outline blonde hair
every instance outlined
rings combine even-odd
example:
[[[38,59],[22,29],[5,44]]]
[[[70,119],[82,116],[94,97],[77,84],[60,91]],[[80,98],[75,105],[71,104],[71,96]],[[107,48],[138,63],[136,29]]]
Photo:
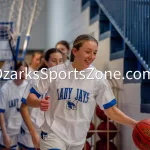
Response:
[[[98,46],[98,41],[92,36],[87,34],[83,34],[83,35],[78,36],[75,40],[73,44],[73,48],[76,48],[78,51],[82,45],[87,41],[94,41]],[[72,52],[71,50],[71,52],[70,61],[73,62],[74,60],[74,54]]]

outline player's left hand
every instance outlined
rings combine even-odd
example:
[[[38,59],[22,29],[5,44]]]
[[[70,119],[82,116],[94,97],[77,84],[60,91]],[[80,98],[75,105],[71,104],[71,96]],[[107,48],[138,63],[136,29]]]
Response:
[[[9,149],[11,146],[11,139],[10,138],[7,134],[3,136],[3,141],[6,148]]]
[[[39,140],[39,136],[36,132],[32,135],[30,136],[32,136],[32,140],[33,144],[36,149],[40,148]]]

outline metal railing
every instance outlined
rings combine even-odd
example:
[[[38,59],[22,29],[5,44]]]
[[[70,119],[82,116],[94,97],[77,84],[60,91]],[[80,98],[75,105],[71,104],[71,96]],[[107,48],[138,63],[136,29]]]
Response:
[[[109,17],[110,20],[111,18],[113,22],[119,30],[122,35],[122,36],[125,40],[125,41],[132,49],[134,53],[143,65],[145,69],[150,70],[150,0],[95,0],[103,10],[107,10],[104,13],[106,12]]]

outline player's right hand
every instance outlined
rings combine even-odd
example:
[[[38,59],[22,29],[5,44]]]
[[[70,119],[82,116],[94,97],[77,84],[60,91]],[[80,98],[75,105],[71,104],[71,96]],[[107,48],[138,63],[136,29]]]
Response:
[[[45,98],[40,101],[40,110],[43,111],[47,111],[49,108],[50,104],[49,99],[51,97],[47,96]]]
[[[11,145],[11,141],[9,136],[7,134],[3,136],[3,140],[4,144],[7,149],[10,149]]]

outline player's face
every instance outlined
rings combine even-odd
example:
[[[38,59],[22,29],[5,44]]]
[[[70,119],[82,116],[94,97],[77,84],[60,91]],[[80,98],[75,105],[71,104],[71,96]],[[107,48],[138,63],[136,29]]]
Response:
[[[55,47],[58,49],[66,56],[67,56],[68,52],[69,51],[65,45],[59,44]]]
[[[38,68],[41,62],[41,55],[40,54],[36,54],[32,60],[32,64]]]
[[[63,63],[63,59],[62,54],[61,54],[58,52],[54,53],[51,54],[47,65],[48,65],[48,68],[58,65]]]
[[[18,78],[24,80],[25,78],[25,68],[26,67],[22,66],[18,69],[17,73],[17,77],[20,77]]]
[[[80,68],[84,69],[89,67],[91,63],[95,60],[98,48],[98,46],[96,42],[92,41],[86,41],[79,49],[79,50],[73,48],[73,53],[75,57],[74,63],[76,63],[79,67],[80,65]]]

